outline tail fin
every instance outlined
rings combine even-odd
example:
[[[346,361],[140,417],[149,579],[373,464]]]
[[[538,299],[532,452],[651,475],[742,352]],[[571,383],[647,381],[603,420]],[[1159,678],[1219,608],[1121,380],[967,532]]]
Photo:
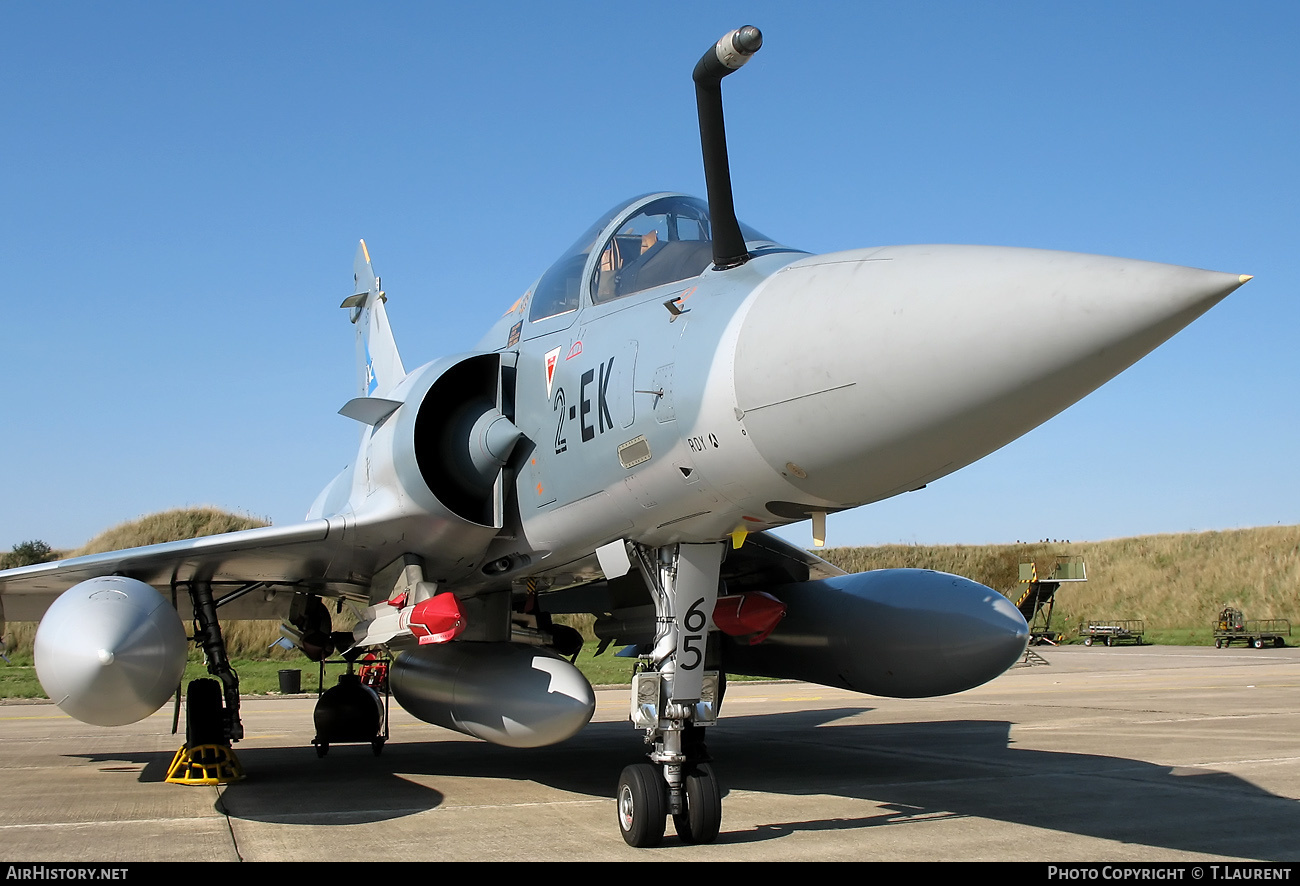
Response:
[[[358,392],[361,397],[385,397],[406,375],[386,314],[385,306],[386,296],[380,288],[380,279],[374,272],[366,245],[363,239],[359,244],[354,263],[355,294],[344,300],[341,307],[351,308],[351,320],[357,327],[357,344]]]

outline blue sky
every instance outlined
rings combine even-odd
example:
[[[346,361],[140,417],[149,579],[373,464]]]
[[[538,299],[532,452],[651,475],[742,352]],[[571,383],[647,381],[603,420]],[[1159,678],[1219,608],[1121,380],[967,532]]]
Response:
[[[171,507],[210,504],[287,523],[299,519],[321,487],[354,455],[356,427],[335,412],[353,393],[352,329],[337,305],[350,291],[351,258],[359,236],[368,241],[407,367],[475,346],[482,332],[592,220],[622,198],[659,188],[704,193],[690,71],[703,49],[729,28],[751,22],[765,31],[765,49],[725,87],[736,201],[741,218],[778,240],[812,251],[912,242],[990,243],[1120,255],[1256,275],[1256,279],[1127,373],[1023,439],[921,492],[830,518],[831,544],[1096,539],[1148,533],[1300,523],[1297,408],[1300,95],[1300,4],[1255,2],[474,4],[215,3],[10,3],[1,5],[0,254],[11,280],[1,297],[0,551],[31,537],[68,548],[121,521]]]

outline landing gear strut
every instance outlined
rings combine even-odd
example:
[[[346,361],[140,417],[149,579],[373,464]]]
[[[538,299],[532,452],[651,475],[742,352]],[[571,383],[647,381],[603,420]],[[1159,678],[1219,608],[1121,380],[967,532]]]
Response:
[[[716,602],[723,549],[722,544],[680,545],[654,549],[638,546],[634,549],[640,569],[655,599],[657,628],[653,651],[641,657],[640,671],[633,677],[631,715],[634,726],[644,729],[649,761],[625,767],[617,789],[617,817],[622,836],[629,845],[640,848],[658,845],[664,835],[667,816],[671,816],[680,839],[689,843],[711,843],[718,835],[721,822],[721,789],[711,766],[704,740],[705,727],[715,724],[720,700],[720,675],[709,669],[710,615]]]
[[[224,784],[240,780],[244,777],[241,765],[230,744],[243,738],[243,729],[239,714],[239,691],[238,676],[230,664],[216,614],[216,604],[209,584],[197,581],[188,587],[194,616],[194,641],[203,648],[209,673],[218,679],[197,679],[190,682],[186,696],[186,742],[177,752],[168,770],[166,782],[194,785]]]
[[[195,581],[189,588],[195,623],[195,642],[203,648],[208,672],[220,681],[220,697],[224,702],[224,709],[221,713],[223,738],[227,744],[243,739],[243,726],[239,715],[240,701],[238,676],[230,663],[216,613],[217,607],[209,584]]]

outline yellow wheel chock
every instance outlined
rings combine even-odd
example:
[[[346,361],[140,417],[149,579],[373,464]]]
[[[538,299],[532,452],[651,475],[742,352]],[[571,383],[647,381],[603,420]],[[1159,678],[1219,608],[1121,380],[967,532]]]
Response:
[[[244,772],[232,748],[223,745],[205,744],[192,747],[182,746],[176,753],[169,767],[165,782],[189,785],[212,785],[236,782],[244,779]]]

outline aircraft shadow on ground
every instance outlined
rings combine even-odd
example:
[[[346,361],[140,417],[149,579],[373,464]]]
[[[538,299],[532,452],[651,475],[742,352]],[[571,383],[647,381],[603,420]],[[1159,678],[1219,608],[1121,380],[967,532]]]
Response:
[[[729,734],[723,729],[709,747],[721,762],[724,787],[791,795],[830,794],[879,803],[880,812],[855,819],[770,822],[751,832],[725,833],[719,840],[738,842],[765,839],[801,830],[836,830],[888,826],[958,817],[972,817],[1133,844],[1232,857],[1287,859],[1300,854],[1300,801],[1274,794],[1232,774],[1208,769],[1175,768],[1132,758],[1017,748],[1010,739],[1011,722],[970,720],[879,724],[837,724],[833,721],[862,713],[856,708],[815,712],[824,724],[819,728],[801,727],[789,729],[786,715],[746,718],[755,721]]]
[[[878,724],[838,723],[870,709],[855,707],[781,714],[729,717],[708,738],[724,793],[738,789],[772,794],[840,796],[877,803],[880,811],[858,818],[774,821],[741,831],[727,831],[726,808],[719,842],[739,843],[779,838],[797,831],[864,829],[962,817],[999,821],[1127,843],[1231,857],[1284,858],[1300,855],[1300,802],[1268,792],[1232,774],[1210,770],[1182,770],[1124,757],[1022,749],[1009,742],[1011,722],[970,720]],[[502,748],[468,738],[390,742],[378,758],[367,745],[336,745],[320,760],[311,747],[241,748],[238,753],[249,778],[223,788],[217,810],[238,819],[278,823],[355,824],[389,820],[436,808],[445,800],[442,792],[419,782],[424,779],[466,777],[537,783],[572,793],[612,799],[619,771],[645,754],[640,735],[624,723],[595,723],[562,745],[535,749]],[[163,781],[170,753],[76,755],[91,760],[144,763],[141,782]],[[1241,825],[1264,821],[1267,827]]]

